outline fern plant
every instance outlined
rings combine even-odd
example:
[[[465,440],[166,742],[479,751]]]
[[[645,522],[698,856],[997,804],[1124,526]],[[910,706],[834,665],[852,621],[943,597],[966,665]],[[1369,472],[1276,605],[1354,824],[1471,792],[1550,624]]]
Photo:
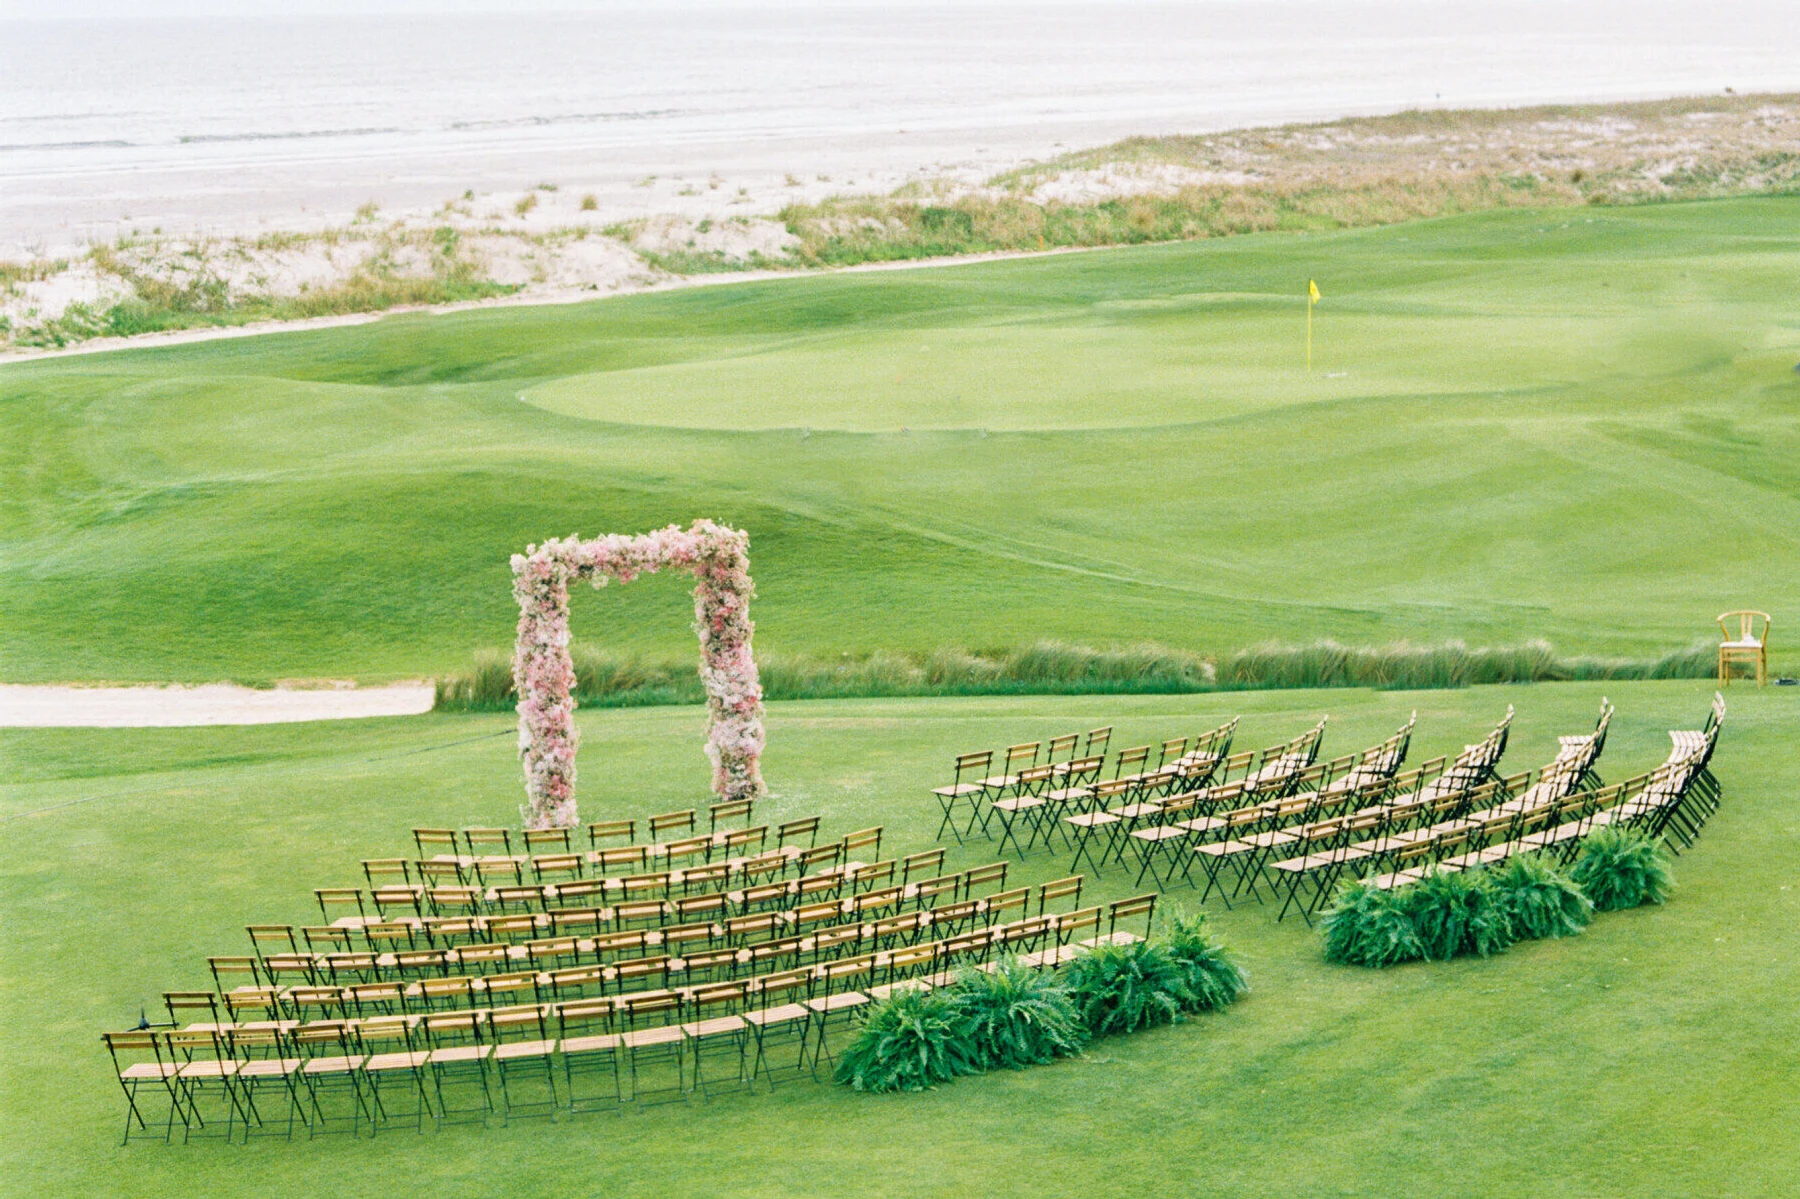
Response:
[[[1412,918],[1426,960],[1446,960],[1464,954],[1486,957],[1504,951],[1515,939],[1508,913],[1500,903],[1484,870],[1443,871],[1433,870],[1404,890],[1403,900]]]
[[[1508,915],[1515,935],[1520,939],[1553,938],[1579,934],[1591,920],[1595,906],[1578,886],[1551,862],[1536,853],[1510,857],[1498,866],[1489,869],[1496,900]]]
[[[1195,1003],[1185,971],[1162,945],[1147,940],[1123,944],[1104,944],[1078,956],[1063,970],[1066,985],[1085,1025],[1095,1035],[1126,1033],[1175,1021]]]
[[[1666,852],[1646,834],[1625,828],[1609,826],[1596,831],[1584,840],[1571,877],[1591,901],[1597,911],[1606,912],[1631,908],[1646,903],[1663,903],[1674,885]]]
[[[857,1090],[873,1092],[919,1091],[963,1075],[979,1072],[981,1065],[964,1032],[964,1018],[953,998],[942,991],[927,992],[906,990],[872,1006],[849,1046],[842,1053],[834,1073],[835,1079]]]
[[[1224,948],[1208,936],[1203,913],[1190,915],[1177,907],[1164,919],[1161,943],[1182,972],[1191,995],[1188,1011],[1208,1011],[1220,1009],[1236,1001],[1249,988],[1244,974]]]
[[[947,991],[960,1017],[962,1038],[982,1069],[1021,1069],[1080,1052],[1089,1034],[1066,987],[1053,973],[1024,965],[1014,957],[998,964],[991,972],[972,970],[963,972]]]
[[[1333,962],[1371,967],[1382,967],[1419,959],[1425,955],[1407,898],[1394,890],[1380,889],[1361,879],[1342,884],[1334,894],[1332,905],[1324,916],[1321,925],[1325,959]]]

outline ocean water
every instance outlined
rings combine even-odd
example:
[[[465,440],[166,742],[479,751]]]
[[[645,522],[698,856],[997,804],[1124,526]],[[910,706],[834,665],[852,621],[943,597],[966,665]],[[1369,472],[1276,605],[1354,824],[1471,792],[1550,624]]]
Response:
[[[0,245],[88,234],[122,220],[231,224],[297,210],[347,210],[371,195],[396,204],[432,202],[463,190],[525,187],[543,177],[614,186],[646,173],[887,168],[967,160],[1007,163],[1134,132],[1172,132],[1395,109],[1800,88],[1800,23],[1791,0],[1208,0],[1191,3],[1036,3],[965,0],[954,5],[752,6],[706,2],[564,14],[0,22]]]

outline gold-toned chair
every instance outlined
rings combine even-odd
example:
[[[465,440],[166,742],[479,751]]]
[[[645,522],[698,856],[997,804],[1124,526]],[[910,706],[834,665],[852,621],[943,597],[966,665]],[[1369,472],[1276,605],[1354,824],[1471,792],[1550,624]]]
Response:
[[[1744,610],[1724,613],[1717,618],[1723,638],[1719,648],[1718,675],[1720,686],[1728,685],[1735,663],[1753,664],[1757,686],[1765,685],[1767,676],[1767,641],[1771,618],[1766,612]]]

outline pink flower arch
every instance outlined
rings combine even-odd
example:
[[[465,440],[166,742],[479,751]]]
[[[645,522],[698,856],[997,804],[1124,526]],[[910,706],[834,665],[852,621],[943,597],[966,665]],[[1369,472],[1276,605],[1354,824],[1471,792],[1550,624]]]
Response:
[[[699,671],[707,696],[710,724],[706,749],[713,766],[713,791],[726,800],[759,796],[764,789],[758,763],[764,746],[762,692],[751,648],[749,602],[755,593],[748,569],[748,533],[699,519],[686,531],[675,525],[641,536],[611,535],[587,541],[574,537],[533,545],[511,559],[515,596],[520,606],[514,664],[527,804],[522,810],[528,828],[573,827],[577,824],[573,663],[569,650],[569,584],[584,581],[597,588],[673,566],[695,574],[695,629],[702,649]]]

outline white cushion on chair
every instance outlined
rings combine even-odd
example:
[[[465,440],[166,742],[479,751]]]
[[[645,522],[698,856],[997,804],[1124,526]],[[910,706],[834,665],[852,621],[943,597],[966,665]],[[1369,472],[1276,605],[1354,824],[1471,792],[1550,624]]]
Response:
[[[1721,642],[1721,648],[1761,648],[1762,643],[1759,639],[1752,637],[1737,640]]]

